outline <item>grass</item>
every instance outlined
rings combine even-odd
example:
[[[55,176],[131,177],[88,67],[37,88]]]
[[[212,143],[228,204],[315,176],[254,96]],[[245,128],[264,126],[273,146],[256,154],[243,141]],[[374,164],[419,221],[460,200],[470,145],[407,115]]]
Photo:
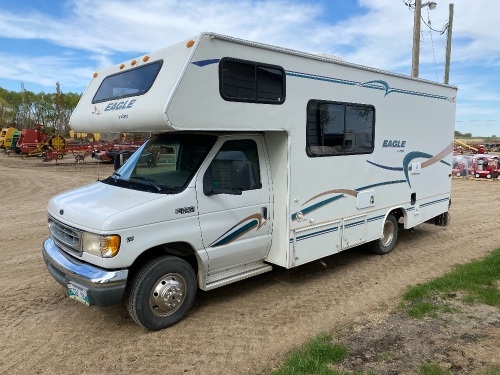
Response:
[[[302,375],[306,374],[329,375],[339,374],[328,367],[329,364],[338,362],[348,355],[348,351],[346,347],[332,344],[332,336],[325,334],[321,334],[306,344],[290,354],[281,368],[271,373],[271,375]]]
[[[418,375],[451,375],[451,371],[447,369],[444,369],[437,364],[435,363],[425,363],[421,365],[419,370]]]
[[[498,285],[500,278],[500,249],[496,249],[490,256],[464,265],[456,266],[454,270],[442,276],[427,283],[411,287],[403,295],[404,306],[410,315],[418,318],[428,315],[434,316],[440,312],[453,312],[452,308],[445,306],[438,306],[434,301],[437,296],[444,300],[457,296],[458,291],[463,293],[462,301],[472,304],[478,302],[500,308],[500,289]],[[349,349],[345,346],[333,344],[331,335],[321,334],[290,354],[285,361],[282,367],[274,371],[269,375],[369,375],[362,372],[346,373],[335,370],[329,365],[339,362],[349,355]],[[417,375],[447,375],[451,374],[450,370],[444,369],[435,363],[422,363],[418,370]],[[493,364],[486,369],[485,375],[500,374],[500,366]],[[381,359],[390,359],[392,352],[385,352]]]
[[[500,249],[496,249],[492,254],[485,258],[464,265],[456,266],[454,270],[442,276],[427,283],[411,287],[403,294],[404,305],[410,315],[416,318],[419,318],[427,315],[434,316],[441,311],[450,311],[449,307],[438,306],[434,301],[436,297],[446,300],[456,295],[454,292],[461,291],[463,294],[462,300],[467,304],[481,303],[500,308],[500,290],[494,286],[500,279]]]

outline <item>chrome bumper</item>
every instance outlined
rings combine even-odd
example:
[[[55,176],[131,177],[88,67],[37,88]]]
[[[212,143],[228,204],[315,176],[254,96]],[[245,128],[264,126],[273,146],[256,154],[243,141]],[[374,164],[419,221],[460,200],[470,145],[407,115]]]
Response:
[[[51,275],[63,286],[67,287],[69,282],[74,282],[88,289],[89,301],[91,305],[103,306],[107,306],[118,303],[122,300],[125,290],[128,274],[128,270],[108,270],[94,266],[78,260],[62,251],[56,246],[50,237],[43,244],[42,251],[44,260]]]

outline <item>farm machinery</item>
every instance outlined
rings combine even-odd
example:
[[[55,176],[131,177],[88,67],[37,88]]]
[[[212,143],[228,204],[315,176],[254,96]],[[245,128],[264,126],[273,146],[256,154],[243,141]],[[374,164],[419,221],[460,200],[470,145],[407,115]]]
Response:
[[[454,140],[455,146],[454,151],[458,153],[463,154],[465,150],[469,150],[471,152],[475,154],[484,154],[486,153],[486,149],[484,145],[482,144],[475,145],[475,147],[466,143],[456,140]]]
[[[500,161],[497,156],[485,155],[476,155],[472,156],[462,155],[455,155],[453,158],[453,175],[457,177],[467,177],[472,176],[476,178],[481,178],[494,179],[499,177],[500,173]]]
[[[108,137],[113,137],[111,141],[102,140],[100,134],[97,138],[93,135],[86,135],[85,139],[76,137],[67,139],[58,134],[48,135],[43,132],[41,125],[33,129],[24,129],[21,131],[15,131],[9,130],[9,135],[11,142],[5,150],[9,154],[12,152],[28,157],[44,157],[43,161],[48,162],[54,160],[63,159],[65,155],[70,154],[74,157],[76,163],[83,162],[87,156],[91,156],[102,162],[114,163],[117,154],[123,159],[131,155],[145,140],[136,140],[133,135],[120,134],[118,135],[109,134]],[[7,129],[2,129],[3,139],[6,139]]]
[[[473,173],[476,178],[488,178],[486,179],[498,178],[500,173],[500,162],[497,156],[492,157],[488,157],[482,156],[483,157],[474,158],[473,164],[473,169],[474,169]]]
[[[3,128],[0,132],[0,148],[5,149],[9,148],[11,145],[13,140],[13,136],[18,130],[18,129],[11,127],[7,127],[9,128]]]

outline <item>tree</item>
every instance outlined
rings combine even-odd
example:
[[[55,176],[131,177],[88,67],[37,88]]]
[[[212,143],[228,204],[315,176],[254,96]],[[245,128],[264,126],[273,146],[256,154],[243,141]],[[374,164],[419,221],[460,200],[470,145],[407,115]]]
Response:
[[[24,90],[23,84],[21,92],[8,91],[0,87],[0,124],[3,126],[11,126],[20,129],[26,128],[29,129],[33,128],[37,125],[42,125],[50,133],[57,132],[64,136],[69,135],[69,119],[82,94],[70,93],[47,93],[41,92],[37,94],[30,91]]]

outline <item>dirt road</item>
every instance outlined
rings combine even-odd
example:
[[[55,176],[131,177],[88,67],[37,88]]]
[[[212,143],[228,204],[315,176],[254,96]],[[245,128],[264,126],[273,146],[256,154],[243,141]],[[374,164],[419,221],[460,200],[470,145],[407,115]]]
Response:
[[[64,289],[48,274],[41,255],[41,243],[48,235],[46,221],[46,205],[49,198],[56,193],[97,180],[98,172],[102,177],[111,174],[112,166],[98,166],[90,161],[77,165],[68,160],[66,164],[44,163],[39,159],[21,159],[0,154],[0,300],[0,374],[125,374],[256,374],[277,365],[286,352],[318,333],[333,330],[336,325],[370,316],[382,306],[392,307],[405,286],[422,282],[443,274],[453,266],[485,255],[500,245],[499,233],[500,181],[453,180],[451,225],[445,228],[424,224],[412,232],[401,232],[396,250],[387,256],[372,255],[361,249],[355,249],[324,259],[325,267],[318,262],[290,270],[276,269],[269,273],[209,292],[199,292],[193,309],[186,319],[171,328],[158,332],[148,332],[136,325],[129,317],[123,304],[107,308],[86,307],[68,298]]]

